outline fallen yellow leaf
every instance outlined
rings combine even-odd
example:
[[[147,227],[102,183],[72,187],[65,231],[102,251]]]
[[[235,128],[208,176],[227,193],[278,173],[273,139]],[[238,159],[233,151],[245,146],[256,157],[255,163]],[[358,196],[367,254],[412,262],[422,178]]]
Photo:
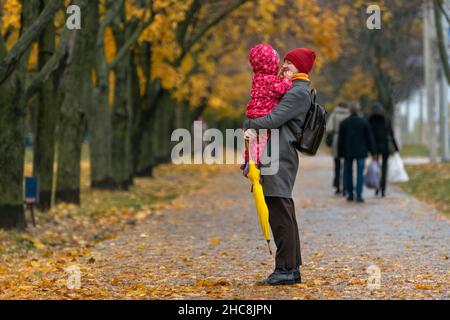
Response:
[[[221,240],[221,238],[219,237],[214,237],[210,239],[210,242],[212,245],[216,245],[220,244]]]

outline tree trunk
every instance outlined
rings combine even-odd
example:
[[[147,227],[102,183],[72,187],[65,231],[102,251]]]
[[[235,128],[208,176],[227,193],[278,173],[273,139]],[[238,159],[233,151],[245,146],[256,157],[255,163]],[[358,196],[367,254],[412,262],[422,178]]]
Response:
[[[170,162],[171,146],[172,144],[170,140],[171,133],[174,126],[175,119],[174,114],[177,103],[171,96],[171,91],[165,91],[161,98],[157,101],[157,108],[155,117],[157,120],[155,126],[153,141],[154,155],[156,164],[161,164]]]
[[[134,56],[130,54],[128,63],[128,67],[127,94],[127,112],[128,116],[127,127],[127,142],[125,151],[126,157],[126,167],[128,178],[128,185],[133,185],[133,168],[132,145],[132,133],[134,117],[133,111],[136,105],[139,106],[140,97],[139,80],[137,72],[137,67],[134,61]]]
[[[103,34],[96,34],[97,38],[96,46],[95,67],[97,78],[97,82],[94,88],[94,97],[92,100],[96,102],[91,105],[88,120],[88,124],[90,136],[90,140],[89,144],[90,150],[91,178],[91,187],[96,189],[113,190],[116,186],[112,174],[112,145],[113,137],[111,109],[109,103],[109,70],[104,51]],[[99,27],[100,33],[103,29]],[[98,7],[94,10],[98,11]]]
[[[112,175],[117,188],[123,190],[128,190],[133,181],[132,174],[131,139],[133,105],[139,102],[139,81],[134,60],[134,53],[131,51],[126,54],[123,59],[123,63],[119,65],[115,68],[116,77],[114,107],[112,117],[113,134],[112,147]],[[124,47],[125,41],[131,37],[134,25],[133,22],[128,23],[124,34],[117,22],[114,26],[114,36],[118,47]],[[125,10],[123,10],[120,21],[125,24]]]
[[[153,168],[156,163],[157,138],[157,134],[160,120],[158,116],[159,101],[164,94],[162,90],[156,89],[148,89],[147,95],[142,99],[140,109],[135,122],[134,120],[133,137],[133,155],[134,159],[133,166],[134,176],[141,177],[151,177],[153,174]],[[154,87],[151,84],[150,87]]]
[[[22,199],[23,185],[24,157],[24,134],[25,112],[17,102],[20,98],[20,83],[16,76],[12,75],[9,79],[0,86],[0,105],[2,110],[0,113],[0,165],[1,169],[0,180],[0,228],[25,228],[26,225]]]
[[[94,100],[96,102],[91,105],[89,119],[90,144],[91,170],[91,188],[114,190],[115,186],[112,176],[112,129],[111,112],[109,104],[109,100],[108,77],[99,73],[99,84],[94,90]]]
[[[81,166],[80,168],[81,158],[82,144],[85,132],[86,124],[84,113],[80,109],[79,96],[79,90],[73,90],[67,89],[61,113],[60,124],[58,135],[58,166],[55,199],[57,203],[63,202],[76,204],[80,204],[80,180]],[[71,78],[72,84],[76,83],[75,78],[78,71],[74,66],[71,71],[72,75],[68,75],[69,80]],[[77,67],[82,69],[82,66]]]
[[[155,147],[153,146],[154,142],[155,133],[157,124],[156,117],[151,117],[147,122],[147,126],[140,129],[141,131],[140,137],[136,162],[134,169],[135,170],[134,175],[138,177],[153,177],[153,168],[155,164],[154,151]]]
[[[72,37],[69,41],[70,51],[69,49],[68,65],[64,78],[65,93],[64,100],[61,110],[61,116],[58,129],[58,144],[57,148],[58,166],[56,185],[55,201],[80,204],[80,176],[81,172],[80,168],[82,145],[86,130],[86,121],[85,112],[92,100],[92,84],[91,75],[92,57],[95,52],[95,46],[92,45],[96,40],[95,36],[98,25],[98,17],[95,9],[97,4],[96,1],[79,0],[78,3],[84,7],[87,13],[81,31],[73,31]]]
[[[64,101],[61,110],[61,114],[58,131],[58,155],[57,160],[58,166],[56,183],[55,202],[59,203],[63,202],[76,204],[80,204],[81,156],[83,139],[86,131],[86,122],[83,107],[83,102],[86,102],[90,92],[86,90],[86,84],[87,78],[85,75],[83,48],[83,34],[79,33],[76,35],[75,46],[72,55],[72,60],[66,72],[65,79],[66,84]]]
[[[44,17],[37,18],[36,1],[30,1],[22,4],[21,38],[11,51],[7,52],[5,40],[0,36],[0,105],[1,109],[0,118],[0,228],[13,228],[22,229],[26,228],[26,222],[23,201],[23,186],[25,143],[25,129],[26,109],[21,99],[27,72],[28,58],[33,37],[38,35],[48,23],[48,15],[51,11],[47,9]]]
[[[151,81],[151,60],[151,44],[147,42],[140,46],[137,57],[138,62],[143,72],[146,81],[145,85],[146,91],[143,97],[140,98],[138,104],[133,105],[132,148],[132,164],[133,176],[144,177],[152,176],[152,171],[153,165],[151,160],[152,156],[151,143],[151,133],[153,129],[153,117],[148,117],[149,111],[147,110],[152,109],[153,105],[151,105],[151,96],[155,94],[152,90]]]
[[[57,90],[57,85],[58,81],[54,75],[44,83],[40,91],[36,113],[37,113],[36,133],[34,141],[33,175],[39,180],[39,209],[44,210],[50,209],[53,183],[53,169],[55,150],[55,132],[57,120],[59,115],[60,107]],[[55,50],[55,28],[53,24],[49,24],[41,36],[39,43],[39,71],[49,61]],[[47,5],[50,0],[45,0],[43,4]]]
[[[127,65],[120,65],[116,70],[116,79],[115,96],[114,109],[112,121],[113,129],[112,152],[112,174],[116,187],[123,190],[128,190],[130,178],[130,140],[130,115],[128,101],[129,97],[128,90],[130,80]]]

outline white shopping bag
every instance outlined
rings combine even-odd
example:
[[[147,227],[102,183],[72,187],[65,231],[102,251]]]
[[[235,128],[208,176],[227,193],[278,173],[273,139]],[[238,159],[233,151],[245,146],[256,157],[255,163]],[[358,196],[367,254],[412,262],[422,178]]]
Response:
[[[388,165],[388,175],[387,173],[389,183],[394,183],[405,182],[409,181],[409,177],[404,167],[403,161],[402,160],[398,152],[397,152],[389,158]]]

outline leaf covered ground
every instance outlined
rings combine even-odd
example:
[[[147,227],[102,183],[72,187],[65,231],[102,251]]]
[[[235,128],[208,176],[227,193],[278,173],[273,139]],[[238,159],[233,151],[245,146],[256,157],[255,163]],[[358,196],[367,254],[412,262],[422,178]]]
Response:
[[[236,167],[162,167],[154,180],[140,179],[132,192],[124,194],[114,210],[110,209],[108,193],[91,196],[88,190],[86,196],[98,199],[87,202],[91,209],[80,213],[78,209],[63,206],[59,211],[68,211],[61,216],[68,235],[62,243],[52,243],[52,236],[45,236],[45,229],[63,236],[63,230],[51,229],[51,218],[43,229],[20,235],[33,241],[34,250],[22,249],[0,255],[0,298],[7,299],[237,299],[427,299],[450,298],[450,223],[447,217],[397,189],[391,189],[387,199],[375,199],[371,191],[366,192],[367,203],[360,205],[347,203],[344,199],[333,196],[330,186],[332,160],[326,156],[312,159],[302,159],[294,197],[300,229],[304,264],[302,268],[303,284],[284,287],[267,287],[260,283],[273,269],[273,258],[269,254],[259,228],[251,197],[248,181],[243,178]],[[381,284],[379,289],[368,289],[368,266],[377,266],[381,272]],[[77,289],[69,289],[67,268],[74,265],[81,270],[81,286]],[[157,191],[161,192],[159,198],[147,201]],[[168,193],[169,189],[182,190],[180,198],[180,192]]]
[[[37,227],[32,227],[29,212],[27,215],[29,226],[26,231],[10,231],[0,230],[0,297],[4,297],[13,298],[27,297],[27,291],[39,287],[44,291],[54,289],[57,283],[66,288],[66,279],[52,279],[45,277],[50,274],[59,275],[66,273],[66,269],[83,257],[88,256],[89,264],[94,261],[89,255],[93,247],[104,240],[113,239],[126,229],[133,228],[150,216],[157,215],[177,197],[201,187],[206,180],[230,169],[218,166],[184,166],[162,165],[155,170],[155,178],[138,178],[130,191],[98,191],[89,189],[89,168],[87,160],[82,162],[82,187],[81,191],[82,205],[59,204],[46,213],[36,211]],[[29,164],[26,169],[26,173],[32,172]]]

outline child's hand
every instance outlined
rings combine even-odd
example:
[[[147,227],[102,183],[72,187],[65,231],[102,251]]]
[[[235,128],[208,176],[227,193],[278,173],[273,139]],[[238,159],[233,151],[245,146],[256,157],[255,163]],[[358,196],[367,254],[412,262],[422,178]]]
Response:
[[[293,72],[290,70],[286,70],[284,73],[284,78],[288,79],[292,79],[293,75]]]
[[[283,79],[284,77],[284,68],[280,68],[280,69],[277,76],[279,79]]]
[[[249,162],[247,161],[242,165],[241,165],[240,169],[242,170],[243,176],[247,178],[247,177],[249,170]]]

